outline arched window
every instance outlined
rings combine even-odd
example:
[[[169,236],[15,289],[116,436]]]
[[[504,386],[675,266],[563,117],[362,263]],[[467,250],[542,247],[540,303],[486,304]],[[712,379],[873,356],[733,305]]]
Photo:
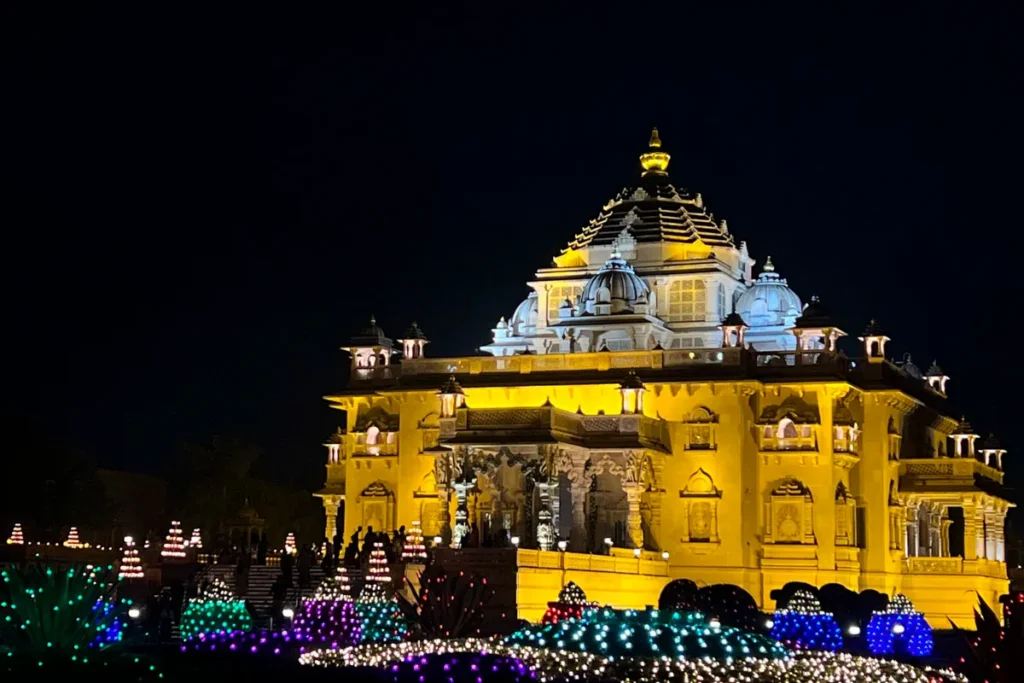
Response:
[[[798,438],[798,433],[795,423],[789,418],[783,418],[779,422],[776,435],[778,439],[791,438]]]
[[[668,291],[668,313],[667,320],[672,321],[700,321],[705,319],[706,309],[706,290],[704,282],[699,279],[688,280],[684,279],[677,279],[670,283]]]
[[[374,425],[372,425],[367,428],[366,435],[366,445],[375,445],[377,444],[380,431],[378,427]]]
[[[680,497],[683,501],[682,512],[682,542],[687,543],[719,543],[717,515],[718,506],[722,493],[715,485],[710,475],[702,469],[698,469],[689,479],[686,488],[680,491]]]
[[[717,312],[718,320],[724,320],[728,313],[726,307],[726,297],[725,286],[722,284],[718,284],[717,291]]]
[[[605,287],[598,287],[596,294],[596,303],[610,303],[610,290]]]

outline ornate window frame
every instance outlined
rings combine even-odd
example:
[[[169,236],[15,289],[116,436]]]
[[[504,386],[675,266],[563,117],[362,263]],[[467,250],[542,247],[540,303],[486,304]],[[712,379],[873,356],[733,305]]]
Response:
[[[699,546],[714,546],[720,544],[718,525],[719,504],[723,493],[716,487],[711,476],[702,468],[698,468],[690,477],[685,488],[679,494],[683,502],[681,507],[682,517],[682,528],[681,543]],[[706,504],[710,506],[709,534],[707,538],[700,538],[696,539],[691,536],[691,513],[693,506]]]
[[[705,406],[696,406],[687,416],[685,421],[686,429],[685,433],[686,437],[684,449],[690,451],[717,451],[716,433],[717,429],[718,417],[715,413]]]
[[[857,507],[855,498],[849,491],[844,482],[840,481],[837,485],[835,493],[835,546],[857,547],[856,511]]]
[[[790,477],[782,481],[769,495],[767,506],[767,522],[765,526],[764,544],[795,545],[817,545],[813,527],[813,497],[810,489],[797,479]],[[787,532],[783,532],[783,527],[787,522],[791,523],[785,528],[790,529],[794,523],[796,527]]]

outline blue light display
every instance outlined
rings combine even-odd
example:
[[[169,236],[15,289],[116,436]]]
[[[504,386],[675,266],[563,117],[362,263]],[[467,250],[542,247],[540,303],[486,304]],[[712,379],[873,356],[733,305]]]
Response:
[[[819,601],[808,592],[800,590],[795,593],[785,608],[776,611],[773,617],[771,635],[781,642],[796,649],[834,651],[843,646],[842,631],[831,613],[822,612]]]
[[[867,627],[867,639],[870,652],[875,655],[890,655],[898,652],[917,657],[930,655],[934,645],[931,627],[920,613],[916,612],[911,602],[903,594],[898,594],[884,611],[875,611]]]

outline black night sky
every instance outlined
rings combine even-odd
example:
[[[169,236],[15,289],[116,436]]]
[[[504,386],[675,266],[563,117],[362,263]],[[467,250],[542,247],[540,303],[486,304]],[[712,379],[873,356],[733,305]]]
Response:
[[[8,418],[35,421],[106,466],[162,472],[181,442],[225,433],[260,443],[273,460],[316,478],[322,465],[321,441],[338,423],[320,397],[344,383],[348,358],[336,349],[374,314],[392,338],[416,320],[431,339],[430,355],[470,354],[527,293],[524,283],[633,176],[652,124],[660,128],[676,183],[697,190],[761,264],[767,254],[804,300],[817,293],[853,337],[875,316],[893,339],[891,356],[909,352],[923,368],[935,357],[950,376],[951,403],[985,435],[994,431],[1009,448],[1010,483],[1020,483],[1024,443],[1016,434],[1023,365],[1018,352],[1021,120],[1018,41],[1007,18],[943,16],[883,17],[749,17],[749,28],[686,15],[611,16],[520,18],[454,9],[406,13],[396,5],[364,16],[320,17],[63,14],[8,16],[3,161],[6,166],[4,274]]]

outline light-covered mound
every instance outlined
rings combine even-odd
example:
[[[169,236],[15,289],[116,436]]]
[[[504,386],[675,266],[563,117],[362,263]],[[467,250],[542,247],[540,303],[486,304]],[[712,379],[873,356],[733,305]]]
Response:
[[[409,661],[410,657],[452,653],[475,653],[514,658],[536,673],[536,679],[542,683],[553,681],[619,680],[634,683],[654,683],[670,679],[711,682],[775,683],[936,683],[943,681],[966,683],[966,679],[946,671],[918,668],[890,660],[822,652],[806,652],[780,659],[737,659],[728,661],[711,658],[682,658],[618,657],[509,644],[494,640],[465,639],[461,640],[438,640],[369,645],[332,650],[326,649],[305,653],[299,658],[302,664],[315,666],[384,667]]]

